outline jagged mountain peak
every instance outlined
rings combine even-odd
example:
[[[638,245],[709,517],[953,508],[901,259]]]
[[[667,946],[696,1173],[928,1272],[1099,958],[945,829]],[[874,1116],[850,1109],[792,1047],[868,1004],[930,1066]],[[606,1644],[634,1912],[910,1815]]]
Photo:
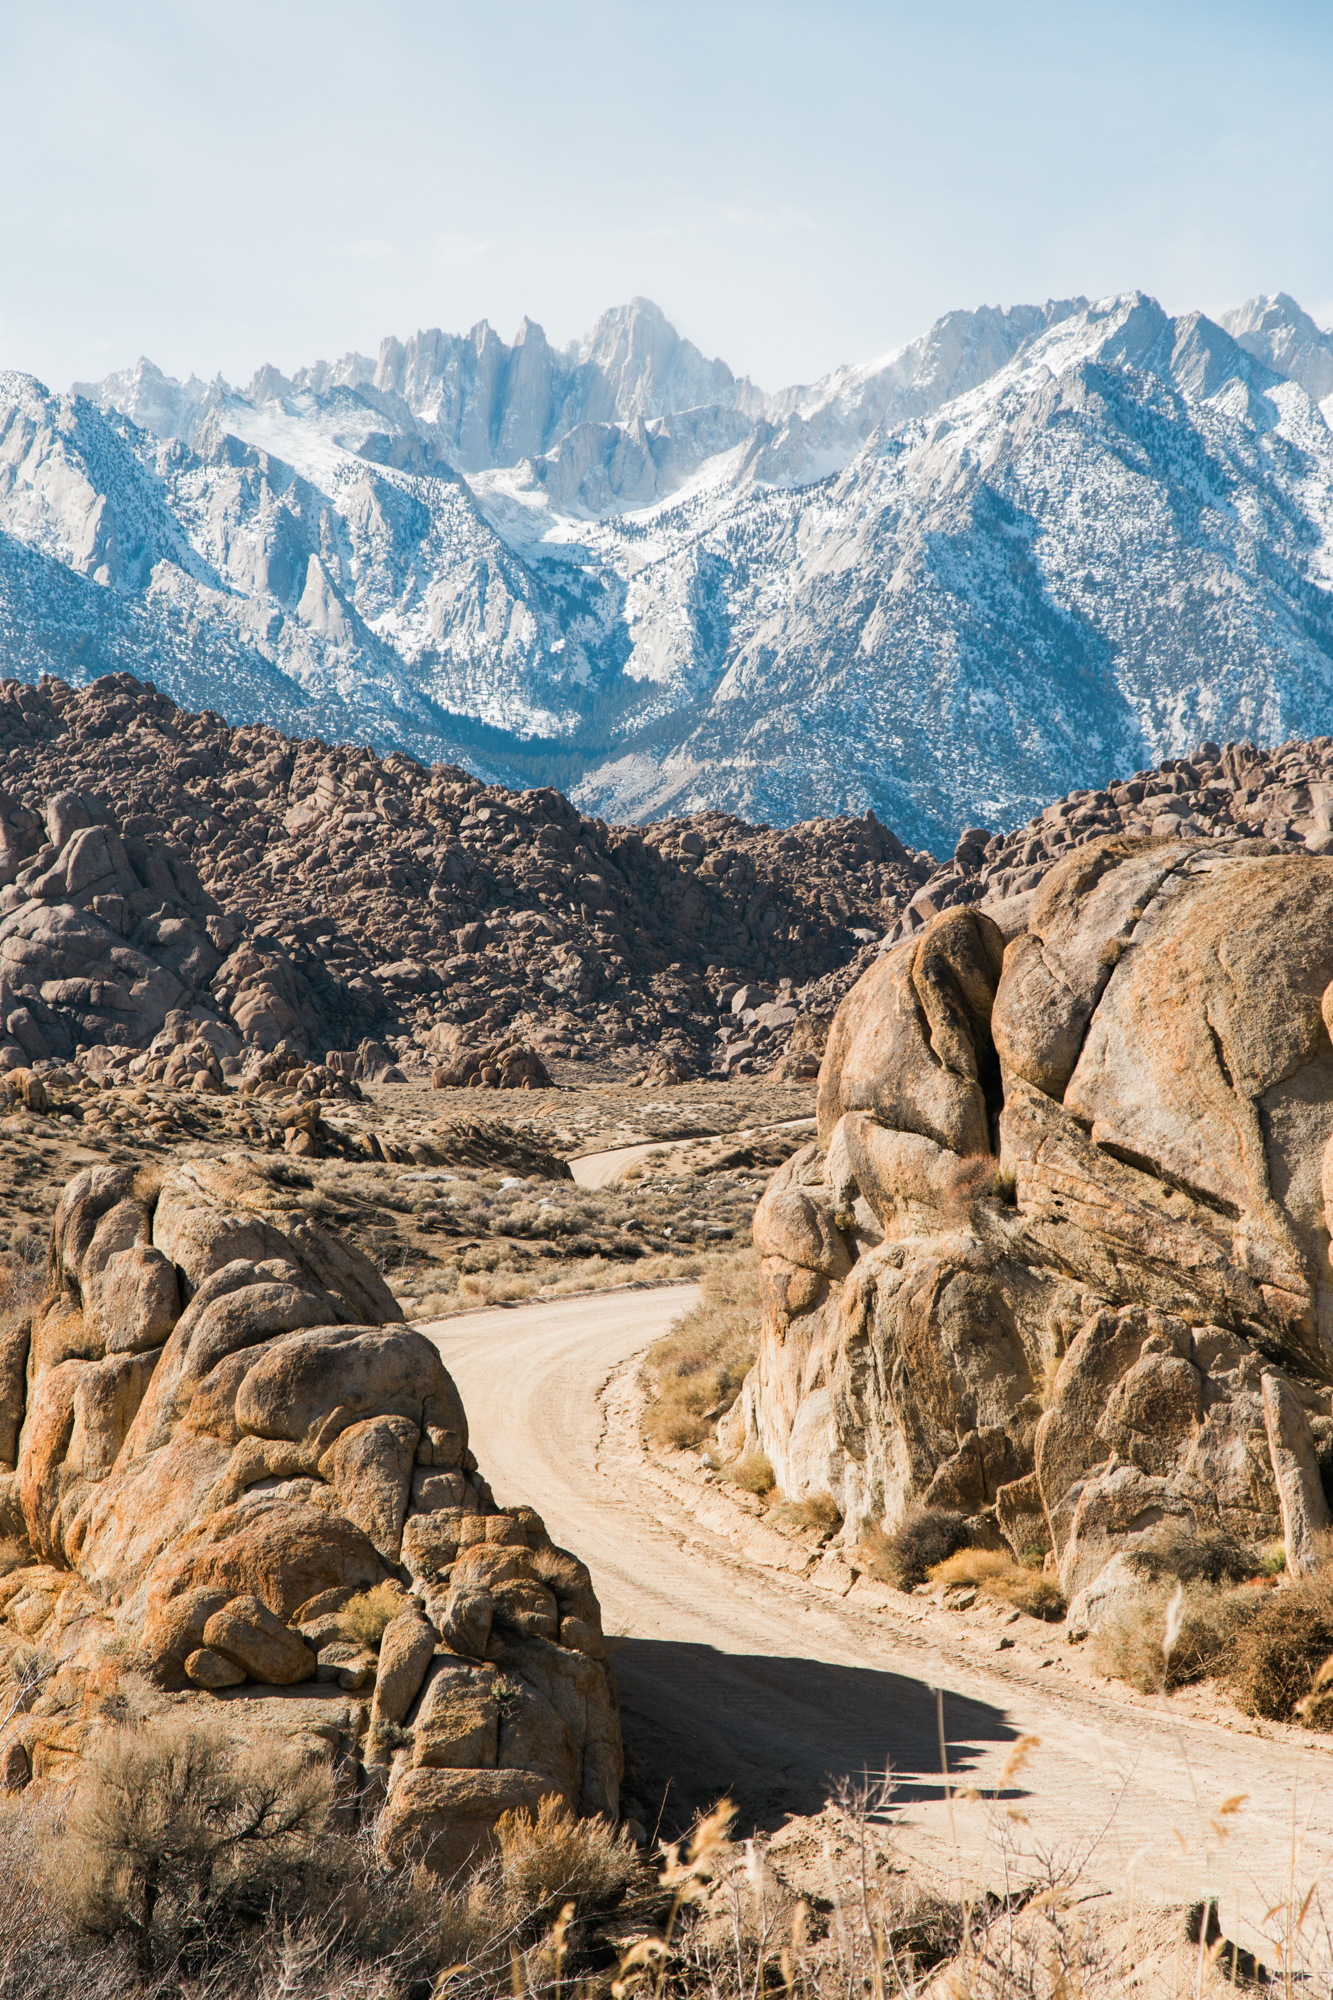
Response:
[[[140,428],[162,438],[187,438],[210,406],[229,391],[221,376],[208,383],[193,374],[184,382],[168,375],[143,354],[130,368],[111,374],[98,383],[74,383],[70,393],[84,397],[104,413],[119,412]]]
[[[1257,296],[1221,318],[1221,323],[1243,348],[1281,374],[1299,383],[1333,422],[1333,331],[1322,330],[1287,292]]]
[[[870,362],[767,397],[680,335],[660,307],[640,298],[605,312],[582,340],[557,349],[531,318],[507,342],[484,320],[462,335],[432,329],[286,375],[266,366],[244,391],[171,379],[144,360],[71,403],[24,376],[0,378],[0,644],[14,670],[86,680],[110,664],[145,673],[191,705],[468,763],[492,777],[571,788],[589,810],[634,818],[721,805],[773,822],[869,806],[923,846],[951,845],[960,826],[1022,818],[1044,799],[1214,738],[1321,733],[1333,715],[1333,439],[1316,403],[1333,342],[1283,293],[1213,319],[1130,292],[946,312],[920,338]]]

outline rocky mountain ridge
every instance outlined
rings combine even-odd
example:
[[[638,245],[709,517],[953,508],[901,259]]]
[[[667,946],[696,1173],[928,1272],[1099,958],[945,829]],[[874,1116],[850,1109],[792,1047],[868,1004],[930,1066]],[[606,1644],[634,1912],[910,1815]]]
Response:
[[[192,1018],[228,1062],[250,1050],[311,1056],[391,1039],[404,1061],[435,1064],[459,1050],[521,1035],[561,1055],[671,1056],[680,1075],[710,1065],[722,1015],[738,991],[762,1006],[839,976],[852,953],[875,940],[929,871],[929,857],[911,854],[871,816],[775,831],[712,814],[641,830],[590,820],[552,789],[512,794],[453,768],[298,739],[182,711],[154,688],[113,675],[82,691],[57,682],[0,684],[0,777],[4,856],[0,869],[0,1061],[12,1067],[74,1056],[80,1048],[142,1049],[174,1016]],[[790,1028],[797,1006],[776,1009]]]
[[[1230,736],[1269,744],[1327,721],[1332,653],[1333,442],[1326,419],[1330,340],[1286,295],[1251,302],[1220,324],[1132,295],[947,315],[920,340],[878,362],[768,397],[696,351],[644,300],[605,316],[586,342],[558,351],[528,322],[509,346],[483,325],[464,338],[433,332],[286,376],[264,368],[246,389],[168,381],[146,363],[64,399],[22,375],[0,377],[0,651],[11,673],[86,681],[111,668],[151,677],[187,706],[469,766],[508,786],[557,783],[590,812],[629,820],[713,808],[776,822],[870,808],[919,846],[951,847],[963,825],[1021,818],[1057,793]]]
[[[432,766],[188,713],[151,686],[113,675],[82,691],[56,681],[0,684],[0,1066],[128,1058],[166,1036],[158,1060],[210,1072],[279,1056],[324,1064],[328,1081],[400,1067],[540,1079],[523,1049],[560,1061],[610,1061],[664,1083],[701,1073],[745,1074],[784,1058],[813,1074],[821,1045],[819,1026],[879,950],[953,906],[1018,908],[1069,850],[1113,832],[1215,846],[1258,839],[1269,852],[1333,852],[1333,737],[1261,753],[1248,744],[1200,744],[1193,757],[1058,801],[1014,832],[967,829],[948,862],[906,847],[870,814],[776,829],[709,812],[639,828],[593,820],[549,787],[515,794],[449,766]],[[190,1027],[198,1062],[172,1057]]]

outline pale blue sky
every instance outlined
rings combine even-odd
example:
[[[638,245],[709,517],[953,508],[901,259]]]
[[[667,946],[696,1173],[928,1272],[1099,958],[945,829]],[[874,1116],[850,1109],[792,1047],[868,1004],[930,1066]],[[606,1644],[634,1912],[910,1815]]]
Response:
[[[287,369],[429,325],[461,331],[485,315],[507,339],[525,312],[563,342],[635,292],[657,299],[682,331],[769,389],[886,351],[950,308],[1143,287],[1172,308],[1220,309],[1258,291],[1288,289],[1325,325],[1333,318],[1333,5],[1287,0],[973,4],[661,0],[378,1],[238,0],[0,0],[0,364],[31,369],[57,388],[149,355],[170,371],[244,380],[265,360]]]

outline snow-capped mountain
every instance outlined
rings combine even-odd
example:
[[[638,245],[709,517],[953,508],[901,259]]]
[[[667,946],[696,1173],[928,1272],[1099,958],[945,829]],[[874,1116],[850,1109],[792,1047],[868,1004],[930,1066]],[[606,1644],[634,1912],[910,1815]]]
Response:
[[[644,300],[603,316],[586,340],[558,350],[528,321],[508,346],[484,323],[464,337],[428,332],[286,376],[264,367],[245,389],[166,378],[148,362],[58,397],[28,376],[0,374],[0,665],[29,679],[46,670],[77,681],[123,666],[197,708],[466,763],[492,779],[565,785],[588,810],[635,818],[717,804],[775,822],[870,806],[906,838],[940,849],[966,824],[1012,824],[1055,795],[1189,749],[1205,736],[1274,740],[1333,728],[1333,341],[1284,294],[1249,302],[1219,324],[1136,295],[949,314],[919,340],[875,362],[768,396],[684,339]]]
[[[1222,315],[1220,323],[1245,349],[1279,373],[1300,384],[1321,407],[1327,419],[1333,422],[1333,334],[1321,330],[1287,293],[1252,299],[1240,308]]]

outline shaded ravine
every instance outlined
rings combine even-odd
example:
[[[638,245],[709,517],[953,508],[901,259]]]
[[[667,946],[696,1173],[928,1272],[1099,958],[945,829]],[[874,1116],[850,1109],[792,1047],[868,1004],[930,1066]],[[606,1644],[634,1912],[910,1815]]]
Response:
[[[833,1780],[893,1768],[901,1847],[946,1879],[998,1883],[1000,1826],[1021,1856],[1044,1849],[1063,1858],[1088,1854],[1082,1889],[1122,1887],[1128,1868],[1149,1902],[1221,1894],[1224,1924],[1249,1943],[1264,1912],[1287,1891],[1295,1832],[1297,1898],[1333,1860],[1333,1770],[1324,1747],[1236,1732],[1162,1708],[1161,1715],[1082,1687],[1057,1687],[1033,1669],[975,1660],[915,1632],[895,1612],[856,1607],[796,1578],[758,1567],[700,1525],[656,1477],[633,1424],[635,1359],[698,1295],[693,1287],[668,1287],[479,1312],[428,1326],[466,1402],[474,1450],[502,1505],[525,1501],[540,1510],[554,1539],[588,1562],[614,1649],[633,1788],[655,1811],[669,1780],[663,1826],[671,1828],[726,1790],[738,1801],[742,1826],[774,1828],[787,1814],[818,1810]],[[1041,1739],[1005,1798],[1025,1819],[1008,1818],[1003,1802],[947,1797],[941,1779],[937,1689],[941,1691],[950,1774],[966,1790],[993,1793],[1017,1736]],[[1241,1793],[1247,1800],[1226,1843],[1208,1831],[1219,1803]]]

